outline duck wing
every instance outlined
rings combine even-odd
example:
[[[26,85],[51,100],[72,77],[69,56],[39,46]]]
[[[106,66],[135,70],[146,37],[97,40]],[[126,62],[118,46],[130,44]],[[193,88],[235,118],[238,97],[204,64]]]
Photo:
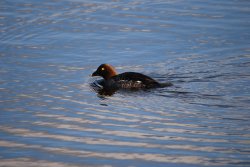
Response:
[[[121,83],[122,85],[126,84],[130,85],[134,85],[131,87],[142,87],[149,88],[156,87],[160,85],[157,81],[151,78],[150,77],[140,73],[132,72],[126,72],[121,74],[120,74],[113,77],[111,78],[113,79],[117,82]]]

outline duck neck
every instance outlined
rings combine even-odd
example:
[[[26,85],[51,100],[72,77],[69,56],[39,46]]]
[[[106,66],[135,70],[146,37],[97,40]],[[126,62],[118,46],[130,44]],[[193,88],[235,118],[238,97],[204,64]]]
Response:
[[[116,71],[110,71],[106,76],[105,74],[104,79],[107,80],[111,78],[112,77],[117,75]]]
[[[106,69],[107,71],[106,75],[103,76],[105,80],[107,80],[114,76],[118,75],[117,74],[116,70],[114,69],[115,68],[109,65],[105,68],[108,68]]]

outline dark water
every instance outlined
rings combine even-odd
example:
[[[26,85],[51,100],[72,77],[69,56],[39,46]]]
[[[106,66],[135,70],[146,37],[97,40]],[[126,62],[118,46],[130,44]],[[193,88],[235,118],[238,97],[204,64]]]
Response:
[[[188,0],[178,0],[174,1],[162,0],[99,1],[75,0],[70,1],[0,0],[0,7],[0,166],[107,166],[138,166],[142,167],[161,166],[250,166],[250,18],[250,1],[245,0],[211,1]],[[100,96],[89,87],[89,83],[94,80],[88,76],[102,63],[109,63],[116,67],[119,72],[132,71],[141,72],[150,76],[161,82],[171,81],[175,86],[147,91],[129,92],[118,92],[112,96]]]

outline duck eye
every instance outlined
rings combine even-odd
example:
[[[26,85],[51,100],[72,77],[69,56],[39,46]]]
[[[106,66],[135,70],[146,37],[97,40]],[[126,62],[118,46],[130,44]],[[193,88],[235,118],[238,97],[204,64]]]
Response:
[[[104,69],[106,68],[101,68],[102,71],[106,70]]]

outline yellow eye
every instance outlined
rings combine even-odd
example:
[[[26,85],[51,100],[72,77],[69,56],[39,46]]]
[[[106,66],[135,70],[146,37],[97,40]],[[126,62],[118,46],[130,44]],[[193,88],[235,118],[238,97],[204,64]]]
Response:
[[[104,69],[106,68],[101,68],[102,71],[106,70]]]

